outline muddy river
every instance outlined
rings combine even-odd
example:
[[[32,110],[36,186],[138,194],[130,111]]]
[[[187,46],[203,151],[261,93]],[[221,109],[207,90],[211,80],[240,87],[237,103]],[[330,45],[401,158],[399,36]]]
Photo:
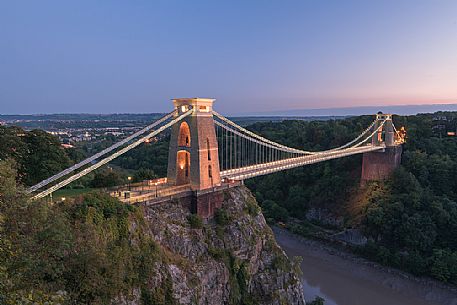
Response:
[[[277,241],[289,257],[299,256],[303,258],[301,266],[303,272],[302,281],[306,301],[313,300],[317,295],[325,299],[325,305],[457,305],[457,289],[443,285],[433,280],[419,279],[393,269],[386,268],[332,248],[321,243],[300,238],[285,231],[274,228]]]

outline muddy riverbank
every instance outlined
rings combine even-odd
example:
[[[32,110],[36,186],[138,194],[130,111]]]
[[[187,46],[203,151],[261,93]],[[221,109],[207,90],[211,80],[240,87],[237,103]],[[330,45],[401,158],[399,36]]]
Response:
[[[301,266],[303,273],[302,282],[306,300],[311,300],[317,295],[326,299],[325,305],[457,305],[457,289],[440,283],[434,280],[418,278],[398,270],[384,267],[356,256],[352,254],[319,242],[305,239],[278,228],[273,228],[278,243],[290,257],[299,256],[303,258]]]

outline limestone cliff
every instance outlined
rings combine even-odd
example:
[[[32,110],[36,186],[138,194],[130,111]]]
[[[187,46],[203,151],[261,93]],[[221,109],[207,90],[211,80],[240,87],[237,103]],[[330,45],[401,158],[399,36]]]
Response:
[[[204,224],[180,202],[176,201],[143,207],[145,224],[132,224],[132,231],[136,225],[146,226],[142,232],[153,239],[161,254],[150,261],[152,265],[144,287],[136,289],[128,296],[119,297],[113,304],[260,304],[264,305],[305,304],[301,285],[292,265],[276,242],[255,200],[247,188],[239,187],[224,191],[224,203],[214,219]]]

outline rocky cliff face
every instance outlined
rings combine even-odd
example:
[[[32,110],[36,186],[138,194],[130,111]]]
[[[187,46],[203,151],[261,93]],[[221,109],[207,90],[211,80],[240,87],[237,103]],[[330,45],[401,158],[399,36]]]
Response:
[[[141,225],[146,228],[143,232],[154,241],[158,255],[151,262],[148,273],[147,282],[144,287],[133,291],[130,295],[118,298],[114,303],[119,304],[258,304],[266,305],[305,304],[301,284],[293,266],[275,240],[273,235],[250,192],[244,187],[238,187],[225,191],[223,206],[214,219],[204,224],[178,201],[152,206],[144,206],[145,224],[133,224],[132,227]]]

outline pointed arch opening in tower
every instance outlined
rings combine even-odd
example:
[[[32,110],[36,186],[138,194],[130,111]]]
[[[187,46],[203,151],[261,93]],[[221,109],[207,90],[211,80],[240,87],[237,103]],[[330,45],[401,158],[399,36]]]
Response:
[[[182,122],[179,129],[178,144],[178,146],[185,147],[190,147],[191,139],[190,130],[189,126],[186,122]]]
[[[176,165],[177,174],[176,185],[190,184],[190,153],[185,150],[181,150],[177,152],[177,167]]]

